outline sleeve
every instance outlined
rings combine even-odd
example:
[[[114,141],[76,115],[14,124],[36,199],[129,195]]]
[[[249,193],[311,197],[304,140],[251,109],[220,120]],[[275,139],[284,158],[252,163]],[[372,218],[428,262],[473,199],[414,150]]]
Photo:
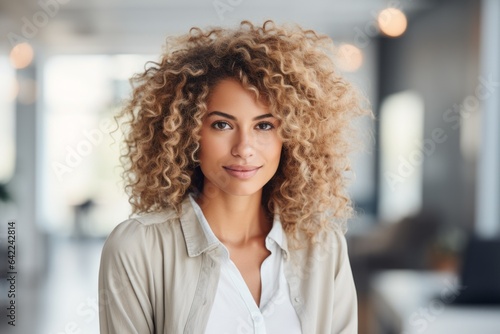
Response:
[[[154,333],[153,309],[150,297],[152,288],[149,283],[153,281],[149,276],[151,272],[148,263],[149,255],[147,249],[146,231],[148,227],[135,220],[127,220],[118,225],[111,233],[105,243],[102,251],[99,272],[99,286],[98,293],[100,334]]]
[[[332,334],[358,334],[358,320],[357,297],[356,290],[349,261],[347,243],[344,235],[339,232],[338,236],[338,243],[340,246],[340,251],[338,261],[337,270],[335,274],[335,299],[332,320]]]

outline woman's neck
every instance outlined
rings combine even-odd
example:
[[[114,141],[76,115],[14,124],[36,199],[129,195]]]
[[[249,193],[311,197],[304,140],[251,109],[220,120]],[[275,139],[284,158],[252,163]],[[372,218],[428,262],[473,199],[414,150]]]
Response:
[[[223,243],[227,245],[243,246],[248,245],[268,234],[272,226],[272,221],[270,220],[261,204],[262,192],[256,193],[249,196],[235,196],[220,192],[217,195],[209,198],[202,195],[197,201],[212,230],[218,239]]]

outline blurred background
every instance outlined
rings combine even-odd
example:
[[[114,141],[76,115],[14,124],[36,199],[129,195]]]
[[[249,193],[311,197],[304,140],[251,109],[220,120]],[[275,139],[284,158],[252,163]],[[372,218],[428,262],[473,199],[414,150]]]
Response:
[[[349,189],[358,214],[350,223],[347,235],[359,299],[360,333],[500,333],[500,64],[500,1],[436,0],[352,0],[267,1],[231,0],[89,0],[0,0],[0,289],[0,333],[98,333],[97,277],[101,248],[108,233],[131,213],[120,178],[119,150],[120,132],[115,130],[114,116],[130,91],[128,77],[144,68],[146,60],[158,60],[167,36],[186,32],[193,26],[233,26],[246,18],[258,24],[269,18],[279,23],[294,22],[330,36],[337,46],[337,66],[369,99],[377,119],[363,119],[357,126],[365,147],[352,156],[355,177]],[[7,322],[13,321],[12,300],[15,304],[15,327]],[[15,244],[15,258],[7,249]]]

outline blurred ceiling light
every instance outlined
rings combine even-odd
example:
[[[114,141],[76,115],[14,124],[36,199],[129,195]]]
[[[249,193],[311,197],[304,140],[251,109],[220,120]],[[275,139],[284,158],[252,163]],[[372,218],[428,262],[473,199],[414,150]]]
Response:
[[[348,44],[341,44],[337,52],[337,64],[339,67],[341,69],[348,72],[353,72],[359,69],[363,62],[363,55],[360,49],[354,45]]]
[[[30,65],[33,59],[34,53],[33,49],[30,44],[26,43],[21,43],[14,46],[10,53],[10,60],[13,67],[17,69],[21,69],[25,68]]]
[[[407,19],[405,15],[401,10],[394,8],[386,8],[380,12],[377,19],[380,30],[386,35],[390,37],[398,37],[402,35],[405,31],[407,27]]]

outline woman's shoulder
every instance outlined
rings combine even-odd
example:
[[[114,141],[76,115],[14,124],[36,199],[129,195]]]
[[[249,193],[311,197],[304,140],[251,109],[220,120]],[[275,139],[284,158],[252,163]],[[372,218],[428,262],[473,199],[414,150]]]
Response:
[[[317,234],[313,238],[302,233],[298,233],[298,238],[294,241],[289,242],[290,247],[289,248],[292,254],[292,258],[294,257],[298,259],[298,261],[310,262],[316,259],[323,263],[327,262],[337,264],[343,261],[348,255],[345,233],[339,229],[332,229],[327,231],[323,231]]]
[[[335,248],[342,248],[346,247],[346,240],[345,231],[339,228],[333,228],[317,232],[315,235],[311,236],[302,231],[297,231],[294,236],[287,236],[290,240],[291,248],[299,250],[310,251],[313,249]]]
[[[161,211],[141,214],[123,221],[116,226],[114,228],[108,236],[103,247],[103,253],[139,254],[150,251],[153,244],[158,244],[161,239],[169,239],[172,235],[176,234],[173,230],[181,227],[176,224],[179,217],[174,209],[166,209]]]
[[[139,214],[133,217],[127,219],[118,224],[111,232],[110,236],[116,234],[121,234],[129,232],[133,235],[137,234],[140,229],[147,230],[147,227],[154,227],[163,224],[170,224],[174,221],[180,218],[174,209],[164,209],[159,211],[144,213]]]
[[[290,249],[290,256],[288,261],[286,261],[285,270],[288,274],[290,278],[299,278],[300,284],[306,287],[311,285],[323,286],[326,284],[331,284],[332,280],[338,277],[339,273],[343,272],[345,267],[349,263],[345,234],[341,231],[332,230],[316,235],[315,241],[304,235],[303,242]]]

